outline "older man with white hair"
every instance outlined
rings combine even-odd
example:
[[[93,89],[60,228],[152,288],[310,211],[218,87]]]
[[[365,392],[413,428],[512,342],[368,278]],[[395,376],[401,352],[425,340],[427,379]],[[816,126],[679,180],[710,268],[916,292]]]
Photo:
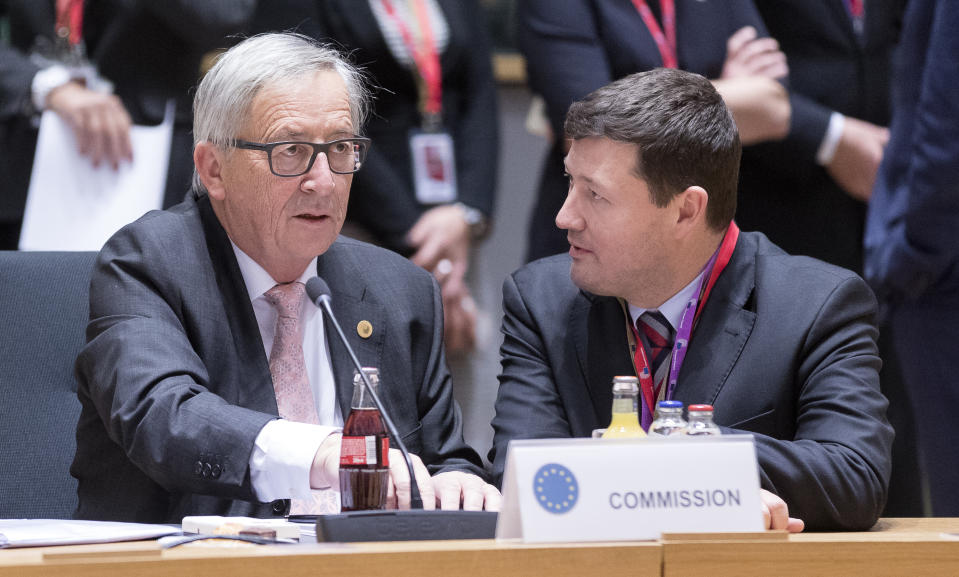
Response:
[[[78,394],[82,404],[72,474],[79,480],[77,518],[178,523],[183,516],[201,514],[272,516],[293,513],[329,513],[338,510],[339,429],[350,408],[353,369],[346,349],[327,329],[321,312],[310,303],[302,286],[315,275],[328,282],[339,318],[362,364],[381,369],[380,392],[406,445],[423,459],[414,459],[425,507],[497,509],[500,494],[483,480],[482,460],[463,442],[460,413],[454,402],[444,355],[441,296],[431,275],[388,251],[338,236],[345,216],[353,173],[361,168],[370,141],[359,135],[369,99],[361,74],[335,51],[296,34],[270,34],[252,37],[225,53],[202,81],[195,98],[195,190],[185,202],[167,211],[150,213],[118,232],[102,250],[92,278],[88,342],[77,360]],[[390,500],[395,507],[409,507],[409,478],[397,457],[391,464]]]

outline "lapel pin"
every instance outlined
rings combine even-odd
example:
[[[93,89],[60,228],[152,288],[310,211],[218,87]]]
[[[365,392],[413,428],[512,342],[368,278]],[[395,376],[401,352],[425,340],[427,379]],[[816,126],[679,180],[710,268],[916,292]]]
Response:
[[[364,339],[368,339],[372,335],[373,329],[372,325],[369,321],[365,320],[361,320],[357,325],[356,329],[357,333],[360,337]]]

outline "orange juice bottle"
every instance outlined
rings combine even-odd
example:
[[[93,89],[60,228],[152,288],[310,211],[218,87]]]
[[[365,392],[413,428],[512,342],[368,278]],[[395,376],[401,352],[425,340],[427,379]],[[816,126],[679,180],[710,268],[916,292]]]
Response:
[[[613,393],[612,416],[611,421],[602,438],[647,437],[640,424],[638,415],[639,387],[637,376],[616,376],[613,380]]]

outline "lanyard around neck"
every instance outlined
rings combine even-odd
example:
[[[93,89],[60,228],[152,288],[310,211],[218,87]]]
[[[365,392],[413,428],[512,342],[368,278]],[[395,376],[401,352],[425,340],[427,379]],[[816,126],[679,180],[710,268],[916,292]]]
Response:
[[[425,88],[425,97],[421,98],[421,110],[427,124],[438,123],[442,112],[442,84],[441,69],[438,51],[435,43],[427,9],[424,0],[412,0],[412,7],[415,13],[421,38],[417,43],[406,23],[396,12],[391,0],[380,0],[387,14],[398,28],[408,51],[415,66],[419,77]]]
[[[720,245],[703,268],[699,288],[688,301],[681,317],[669,361],[670,365],[665,398],[671,401],[692,333],[707,300],[719,276],[728,264],[735,248],[739,233],[739,229],[735,222],[731,222]],[[663,383],[655,384],[646,352],[634,323],[630,319],[629,324],[635,340],[634,364],[640,383],[642,403],[642,422],[645,430],[651,424],[656,402]]]
[[[678,68],[678,62],[676,32],[675,5],[674,0],[660,0],[663,25],[660,26],[645,0],[631,0],[653,38],[660,53],[664,68]]]

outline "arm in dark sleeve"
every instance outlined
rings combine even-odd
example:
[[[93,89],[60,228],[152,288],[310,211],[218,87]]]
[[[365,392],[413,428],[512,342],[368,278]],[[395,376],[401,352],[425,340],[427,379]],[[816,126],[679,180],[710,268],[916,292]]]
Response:
[[[109,436],[138,468],[166,490],[256,501],[249,479],[249,460],[257,434],[267,422],[277,417],[237,406],[210,391],[211,377],[195,349],[181,319],[185,309],[183,300],[198,296],[181,292],[185,284],[175,286],[169,281],[184,274],[158,244],[124,229],[102,249],[91,280],[90,322],[87,329],[87,343],[75,363],[80,394],[88,396]],[[217,454],[226,466],[219,478],[195,476],[194,465],[201,454]],[[228,329],[224,329],[224,341],[231,339]]]
[[[478,24],[485,23],[483,14],[476,1],[465,1],[461,3],[465,22],[472,24],[469,34],[468,60],[465,64],[467,70],[462,73],[460,113],[453,131],[456,159],[458,200],[469,206],[480,210],[488,217],[492,217],[497,173],[498,146],[497,97],[492,68],[490,47],[485,27]]]
[[[16,48],[4,43],[0,43],[0,120],[19,115],[32,108],[31,99],[33,78],[40,68]]]
[[[370,230],[390,249],[403,254],[410,252],[405,238],[407,233],[419,219],[423,210],[416,200],[415,195],[409,186],[393,167],[387,157],[388,152],[377,148],[374,142],[360,171],[355,174],[349,202],[349,216]]]
[[[518,4],[518,40],[520,48],[525,57],[529,84],[533,92],[544,98],[549,119],[555,135],[559,138],[563,133],[563,124],[567,110],[572,103],[613,80],[609,62],[600,39],[593,11],[586,0],[566,0],[562,2],[551,0],[525,0]]]
[[[839,284],[823,303],[803,342],[798,369],[799,395],[796,406],[796,428],[793,440],[779,440],[755,433],[762,487],[782,497],[787,503],[791,516],[801,518],[810,530],[866,530],[874,524],[884,507],[891,466],[890,456],[893,431],[885,418],[887,402],[879,390],[878,371],[881,365],[876,344],[878,332],[875,326],[876,300],[866,285],[859,277],[850,277]]]
[[[478,454],[464,442],[462,431],[462,413],[452,394],[452,385],[443,347],[443,312],[440,288],[432,276],[418,269],[421,277],[428,277],[431,286],[430,293],[432,304],[432,322],[429,326],[429,349],[422,384],[417,402],[421,426],[422,448],[418,453],[432,475],[456,469],[488,479]]]
[[[516,283],[513,275],[504,280],[503,291],[504,319],[502,329],[504,337],[501,349],[502,371],[499,377],[499,388],[495,406],[496,413],[492,423],[495,438],[489,455],[495,484],[501,485],[509,441],[515,439],[548,438],[570,438],[572,434],[565,410],[554,380],[553,371],[547,356],[546,344]]]
[[[244,29],[254,13],[258,0],[206,0],[199,2],[192,0],[177,0],[162,2],[156,2],[152,0],[134,0],[138,8],[148,11],[188,43],[201,46],[207,45],[211,48],[220,46],[223,38]]]
[[[909,127],[896,120],[887,150],[904,155],[906,159],[886,158],[881,167],[877,190],[884,187],[890,196],[886,209],[896,217],[890,217],[888,234],[882,243],[872,248],[870,279],[881,293],[893,300],[900,298],[915,299],[954,272],[959,261],[959,244],[956,240],[956,225],[959,220],[959,107],[955,97],[959,84],[959,36],[955,32],[959,23],[959,5],[947,1],[925,9],[934,11],[914,116],[903,114],[903,119],[912,121]]]

